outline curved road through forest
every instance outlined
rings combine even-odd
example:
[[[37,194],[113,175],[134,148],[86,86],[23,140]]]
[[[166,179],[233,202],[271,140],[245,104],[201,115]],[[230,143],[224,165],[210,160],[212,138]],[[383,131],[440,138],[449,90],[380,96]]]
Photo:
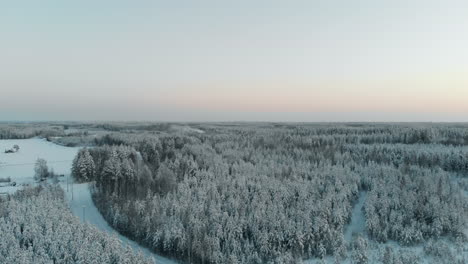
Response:
[[[67,189],[67,184],[66,181],[61,183],[63,190],[64,188],[66,199],[68,200],[72,213],[82,221],[93,225],[100,230],[108,233],[114,235],[121,240],[123,245],[128,245],[136,251],[141,251],[143,254],[156,260],[156,264],[175,264],[178,262],[162,257],[152,252],[148,249],[120,234],[111,227],[103,217],[95,206],[87,183],[69,185]],[[73,187],[73,195],[72,192],[72,185]]]

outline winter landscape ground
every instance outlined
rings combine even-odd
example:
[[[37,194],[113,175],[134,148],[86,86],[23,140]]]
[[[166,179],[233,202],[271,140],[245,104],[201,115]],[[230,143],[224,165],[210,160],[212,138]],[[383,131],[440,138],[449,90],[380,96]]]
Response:
[[[408,124],[345,123],[333,124],[240,123],[175,124],[140,123],[45,123],[0,125],[0,248],[0,263],[307,263],[468,263],[468,124]],[[46,160],[46,172],[38,159]]]

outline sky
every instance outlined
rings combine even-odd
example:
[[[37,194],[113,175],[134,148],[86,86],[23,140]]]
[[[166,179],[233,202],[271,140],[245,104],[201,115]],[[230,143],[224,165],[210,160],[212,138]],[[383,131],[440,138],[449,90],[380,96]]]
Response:
[[[52,0],[0,1],[0,120],[7,121],[69,120],[196,121],[292,121],[296,122],[417,121],[468,122],[468,1],[398,0],[391,1],[375,0],[280,1],[240,0],[173,0],[169,1],[151,0],[86,0],[74,1]]]

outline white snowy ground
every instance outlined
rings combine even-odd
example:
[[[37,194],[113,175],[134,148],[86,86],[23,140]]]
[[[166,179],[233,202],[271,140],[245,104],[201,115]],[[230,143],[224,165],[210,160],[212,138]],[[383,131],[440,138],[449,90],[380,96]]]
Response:
[[[38,158],[46,159],[49,169],[53,169],[56,174],[69,174],[72,161],[79,149],[60,146],[42,139],[36,138],[31,139],[13,140],[0,140],[0,178],[11,178],[11,182],[16,182],[16,186],[1,187],[2,186],[8,185],[8,183],[0,183],[0,192],[12,193],[21,188],[23,184],[29,184],[34,183],[34,169],[35,163]],[[18,152],[14,153],[4,153],[4,149],[11,149],[16,143],[20,148]]]
[[[184,133],[197,133],[202,134],[206,132],[200,129],[191,127],[192,126],[184,125],[176,125],[174,124],[173,126],[172,124],[170,129],[174,131],[178,131]]]
[[[111,227],[107,223],[95,206],[92,200],[89,188],[87,183],[79,184],[69,184],[67,192],[67,185],[66,180],[61,182],[62,187],[65,191],[66,196],[73,214],[78,217],[84,222],[89,223],[95,226],[100,230],[107,232],[110,234],[115,235],[121,240],[123,244],[132,247],[136,251],[142,251],[147,256],[151,257],[156,260],[156,263],[161,264],[173,264],[177,263],[173,261],[153,253],[146,248],[141,246],[135,242],[119,234]],[[72,187],[73,189],[73,195],[72,192]]]
[[[16,186],[0,187],[0,193],[13,193],[27,184],[36,184],[33,178],[34,172],[34,166],[37,158],[42,158],[46,160],[49,168],[53,168],[55,173],[66,175],[60,178],[60,184],[65,191],[66,197],[69,202],[72,213],[83,221],[96,226],[99,230],[104,231],[117,236],[121,240],[123,244],[131,247],[136,251],[141,251],[146,255],[154,258],[158,264],[175,264],[176,262],[160,256],[143,247],[123,236],[118,234],[113,228],[109,226],[97,209],[92,201],[89,189],[87,184],[73,184],[73,201],[71,191],[72,185],[70,184],[67,191],[67,179],[70,179],[70,171],[72,162],[79,148],[64,147],[47,141],[45,139],[33,138],[34,139],[12,140],[0,140],[0,178],[11,178],[11,182],[17,182]],[[19,145],[20,149],[17,153],[4,154],[4,149],[11,149],[15,144]],[[0,186],[8,185],[10,183],[0,183]],[[84,211],[85,215],[83,220],[83,205],[85,206]]]
[[[367,192],[361,192],[357,202],[355,206],[353,207],[351,221],[345,232],[344,237],[345,239],[348,243],[352,241],[353,235],[354,234],[364,234],[366,222],[365,217],[363,210],[363,207],[367,196]]]

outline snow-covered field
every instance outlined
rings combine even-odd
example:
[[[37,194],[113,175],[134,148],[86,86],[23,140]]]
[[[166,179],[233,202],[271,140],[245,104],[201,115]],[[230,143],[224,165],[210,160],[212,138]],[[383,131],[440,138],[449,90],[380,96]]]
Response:
[[[29,184],[36,184],[33,178],[35,162],[39,158],[45,159],[49,168],[53,168],[55,173],[64,175],[64,177],[60,177],[60,184],[65,191],[66,197],[69,202],[72,213],[83,221],[95,226],[100,230],[116,235],[124,244],[128,245],[137,251],[140,250],[146,255],[154,258],[158,264],[170,264],[177,263],[153,253],[147,249],[119,234],[113,229],[107,223],[94,205],[89,191],[88,184],[71,184],[70,175],[71,164],[79,148],[66,147],[55,144],[39,138],[31,138],[33,139],[13,140],[0,140],[0,178],[11,178],[11,182],[16,182],[16,186],[5,186],[11,183],[0,183],[0,193],[12,193],[19,189],[24,185]],[[4,153],[4,149],[11,149],[16,143],[21,149],[15,153]],[[67,189],[67,179],[69,184]]]
[[[194,128],[190,126],[186,125],[171,125],[171,129],[172,131],[176,131],[184,133],[198,133],[202,134],[206,132],[197,128]]]
[[[14,192],[24,184],[30,184],[34,182],[34,168],[36,160],[39,158],[46,159],[49,169],[53,169],[56,174],[69,174],[72,161],[79,149],[60,146],[42,139],[36,138],[31,139],[11,140],[0,140],[0,178],[11,178],[11,183],[15,182],[17,186],[12,186],[0,187],[0,192],[6,192],[10,193]],[[4,150],[12,148],[15,144],[20,147],[19,151],[15,153],[4,153]],[[0,183],[0,186],[9,185],[6,183]]]

